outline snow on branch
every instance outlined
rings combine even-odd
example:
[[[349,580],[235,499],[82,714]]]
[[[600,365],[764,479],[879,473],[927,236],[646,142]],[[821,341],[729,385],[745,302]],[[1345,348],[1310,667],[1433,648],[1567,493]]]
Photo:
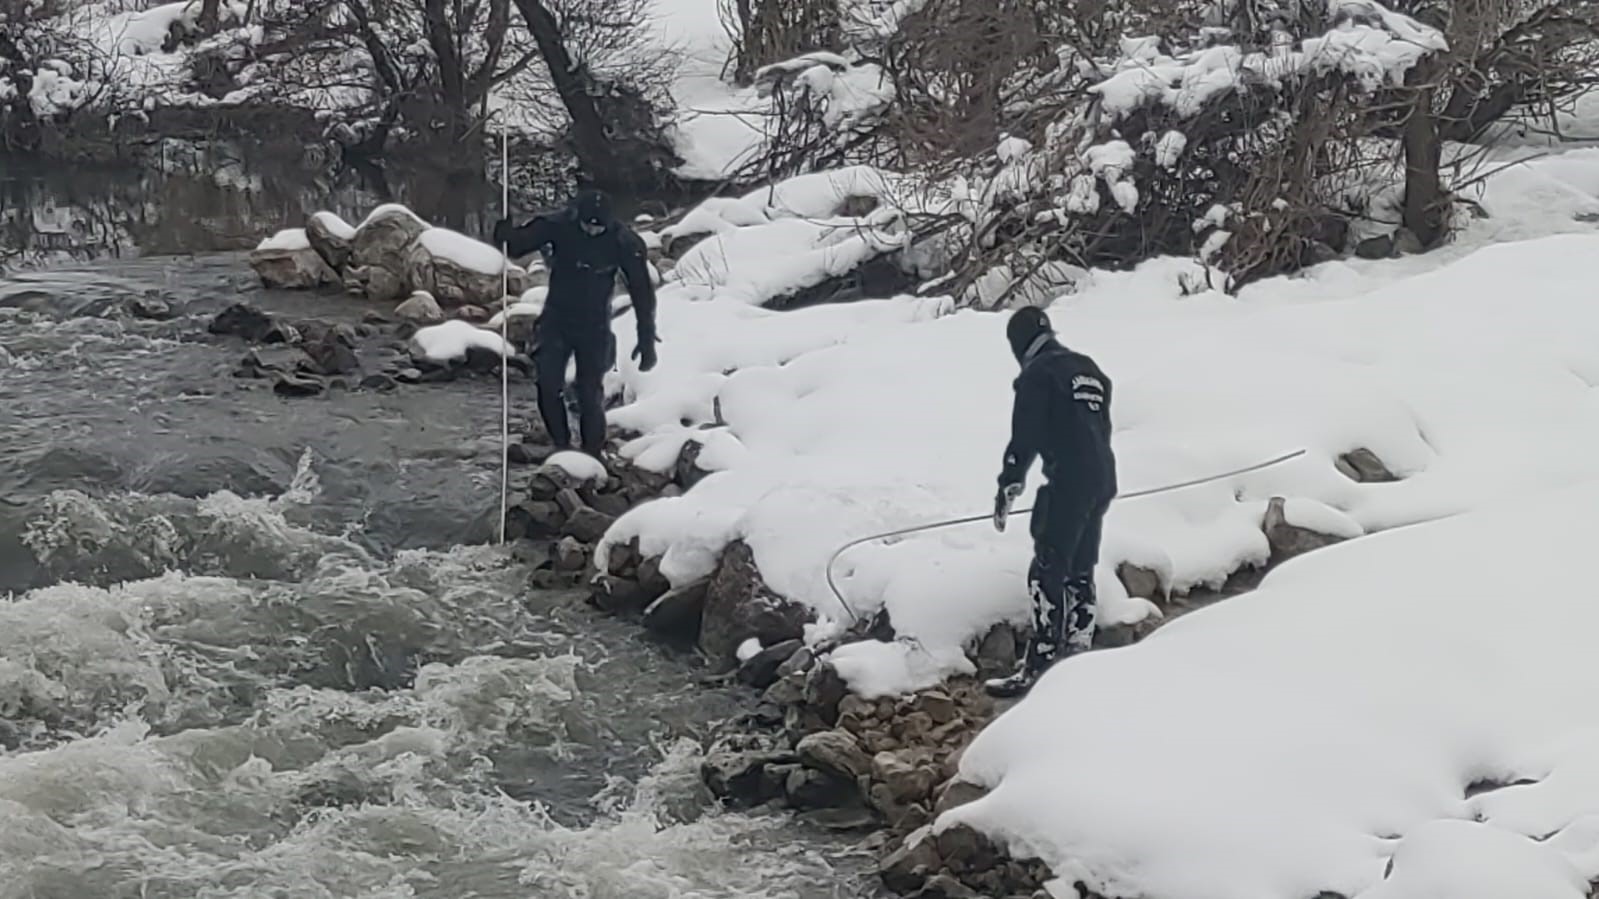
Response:
[[[1124,57],[1115,64],[1111,76],[1089,88],[1110,116],[1120,120],[1146,105],[1161,105],[1186,118],[1197,115],[1208,103],[1223,93],[1261,86],[1277,89],[1290,79],[1339,73],[1352,77],[1368,94],[1384,86],[1403,86],[1407,73],[1428,54],[1448,51],[1444,34],[1407,16],[1394,13],[1373,0],[1329,0],[1330,30],[1317,37],[1302,40],[1296,48],[1286,34],[1269,52],[1245,52],[1235,45],[1214,46],[1174,57],[1159,53],[1155,37],[1124,42]]]

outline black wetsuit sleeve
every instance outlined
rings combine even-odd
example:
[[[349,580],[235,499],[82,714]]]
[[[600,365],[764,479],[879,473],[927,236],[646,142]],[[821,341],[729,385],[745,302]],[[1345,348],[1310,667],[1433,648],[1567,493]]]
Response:
[[[528,255],[546,245],[557,242],[561,228],[559,220],[552,216],[541,215],[535,217],[522,226],[504,229],[497,227],[494,237],[497,246],[506,246],[508,257],[517,258]]]
[[[1002,470],[998,480],[1000,487],[1024,484],[1027,473],[1037,456],[1048,425],[1047,413],[1048,397],[1046,387],[1047,379],[1027,376],[1026,372],[1016,380],[1012,417],[1011,437],[1004,454]]]
[[[621,236],[621,249],[619,266],[626,281],[637,323],[639,343],[643,344],[654,340],[656,336],[656,296],[649,272],[646,246],[636,233],[625,231]]]

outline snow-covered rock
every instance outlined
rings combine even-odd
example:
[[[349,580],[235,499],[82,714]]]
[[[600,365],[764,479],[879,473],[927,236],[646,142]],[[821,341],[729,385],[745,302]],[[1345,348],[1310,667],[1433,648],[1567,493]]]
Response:
[[[306,268],[312,267],[303,254],[316,255],[335,276],[318,283],[343,283],[350,291],[376,302],[399,300],[417,293],[427,293],[441,310],[464,310],[467,318],[488,319],[487,313],[478,315],[473,310],[500,306],[505,294],[501,279],[508,281],[511,296],[525,293],[535,280],[520,266],[506,263],[499,250],[453,230],[432,227],[405,206],[389,204],[375,208],[356,228],[332,212],[323,211],[310,216],[305,228],[282,232],[262,244],[258,252],[299,253]],[[431,313],[421,304],[413,304],[410,311],[431,322]],[[313,286],[292,280],[290,286]]]
[[[464,306],[487,306],[498,303],[507,295],[518,296],[529,288],[525,270],[507,261],[497,249],[451,230],[434,227],[420,233],[407,251],[405,270],[408,284],[414,289],[428,292],[445,308]],[[509,289],[502,288],[502,278],[508,280]]]
[[[348,266],[352,253],[356,230],[336,214],[321,210],[309,217],[305,231],[309,243],[332,269],[342,276]]]
[[[493,356],[496,362],[502,353],[514,356],[514,351],[496,334],[463,321],[452,320],[418,330],[412,337],[413,351],[429,362],[446,365],[469,360],[473,354]]]
[[[1361,536],[1364,532],[1360,525],[1335,509],[1308,499],[1289,499],[1274,496],[1269,502],[1262,523],[1262,530],[1270,546],[1272,562],[1279,562]]]
[[[303,229],[289,229],[278,233],[262,241],[249,255],[249,263],[265,287],[280,289],[309,289],[340,283],[337,275],[311,246]]]
[[[857,165],[799,175],[752,191],[740,197],[712,197],[703,201],[677,222],[660,231],[658,239],[668,257],[681,258],[688,243],[702,237],[765,224],[778,219],[821,219],[862,217],[886,200],[905,201],[899,194],[906,192],[908,179],[871,166]]]

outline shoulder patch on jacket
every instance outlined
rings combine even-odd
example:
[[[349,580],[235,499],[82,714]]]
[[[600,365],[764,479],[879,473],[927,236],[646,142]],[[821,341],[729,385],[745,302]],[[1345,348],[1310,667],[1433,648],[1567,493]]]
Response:
[[[1073,399],[1084,404],[1093,412],[1100,412],[1105,402],[1105,394],[1104,385],[1100,378],[1090,374],[1080,374],[1073,377],[1071,382],[1072,394]]]

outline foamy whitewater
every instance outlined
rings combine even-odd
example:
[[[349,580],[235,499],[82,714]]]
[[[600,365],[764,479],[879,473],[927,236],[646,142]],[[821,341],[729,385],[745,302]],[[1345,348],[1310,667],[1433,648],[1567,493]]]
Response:
[[[850,897],[870,895],[870,858],[854,853],[853,841],[796,825],[789,817],[723,814],[701,786],[697,770],[707,734],[743,706],[732,690],[702,686],[693,663],[638,640],[635,628],[587,610],[580,595],[530,591],[532,558],[484,544],[498,488],[498,407],[474,401],[483,384],[440,385],[407,393],[336,393],[315,404],[291,404],[228,377],[243,343],[195,336],[233,295],[219,290],[241,262],[235,256],[100,263],[91,270],[0,279],[0,338],[12,363],[0,368],[0,571],[0,746],[0,897],[524,897]],[[160,284],[179,316],[171,322],[140,321],[117,312],[119,299]],[[517,397],[517,416],[532,415],[531,397]],[[253,293],[266,307],[292,297]]]

